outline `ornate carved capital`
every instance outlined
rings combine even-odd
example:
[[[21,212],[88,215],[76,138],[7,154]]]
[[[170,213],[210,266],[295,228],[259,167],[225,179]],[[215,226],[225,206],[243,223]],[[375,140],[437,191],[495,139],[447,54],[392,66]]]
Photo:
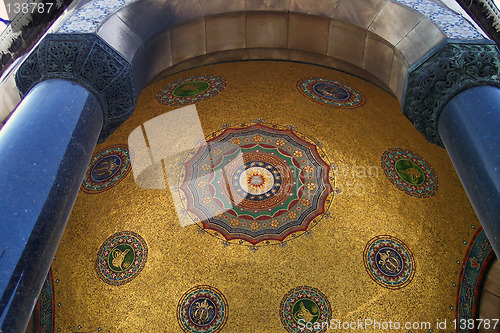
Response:
[[[439,115],[446,104],[456,95],[462,91],[477,86],[485,85],[500,86],[500,55],[496,45],[488,44],[469,44],[458,43],[446,45],[427,60],[409,72],[403,110],[404,114],[425,137],[430,142],[443,146],[437,127]]]
[[[22,97],[26,95],[32,87],[44,80],[57,78],[73,80],[90,90],[100,101],[103,111],[104,123],[99,139],[102,142],[132,114],[136,103],[133,92],[132,66],[126,59],[95,34],[49,34],[45,38],[22,64],[16,74],[16,83]]]

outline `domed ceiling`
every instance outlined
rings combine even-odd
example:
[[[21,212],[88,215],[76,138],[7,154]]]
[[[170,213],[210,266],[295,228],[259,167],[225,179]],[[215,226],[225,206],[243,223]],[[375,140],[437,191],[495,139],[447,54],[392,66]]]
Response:
[[[451,323],[454,318],[463,259],[480,225],[445,150],[427,142],[403,115],[397,99],[372,84],[339,71],[301,63],[256,61],[215,64],[179,73],[153,83],[141,93],[135,113],[106,142],[97,146],[52,266],[53,330],[59,332],[303,332],[301,324],[364,322],[367,333],[381,331],[374,323],[420,323],[430,322],[436,332],[436,320],[447,321],[447,331],[455,331]],[[415,332],[430,331],[422,326],[410,328]],[[310,332],[327,331],[314,326]]]

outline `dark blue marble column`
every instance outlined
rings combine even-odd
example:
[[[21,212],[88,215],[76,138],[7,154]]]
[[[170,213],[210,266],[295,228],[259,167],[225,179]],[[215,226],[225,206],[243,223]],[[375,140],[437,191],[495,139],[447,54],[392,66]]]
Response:
[[[438,128],[439,133],[475,211],[497,256],[500,257],[500,89],[492,86],[480,86],[463,91],[451,99],[444,108],[439,118]]]
[[[78,84],[67,80],[54,79],[39,83],[25,97],[0,132],[0,231],[0,324],[1,332],[24,332],[37,298],[49,269],[75,200],[100,132],[103,121],[101,107],[94,95]]]

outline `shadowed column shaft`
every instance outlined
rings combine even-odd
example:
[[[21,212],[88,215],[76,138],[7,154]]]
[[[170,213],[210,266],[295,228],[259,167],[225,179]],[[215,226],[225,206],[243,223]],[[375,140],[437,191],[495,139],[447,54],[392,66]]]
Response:
[[[492,86],[480,86],[463,91],[454,97],[445,107],[440,116],[438,125],[439,133],[460,179],[491,244],[497,256],[500,257],[500,125],[500,89]],[[457,221],[458,224],[464,221]]]
[[[56,79],[41,82],[30,91],[17,108],[0,132],[0,231],[0,294],[0,326],[2,332],[24,332],[44,280],[47,274],[68,219],[100,132],[103,120],[101,108],[95,96],[86,89],[74,82]]]

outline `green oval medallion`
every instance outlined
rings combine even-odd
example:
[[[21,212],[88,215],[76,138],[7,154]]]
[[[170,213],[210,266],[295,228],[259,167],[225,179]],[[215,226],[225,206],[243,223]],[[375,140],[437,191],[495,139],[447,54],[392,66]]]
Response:
[[[294,305],[292,311],[293,318],[298,324],[301,319],[305,322],[310,322],[311,324],[315,323],[320,313],[320,310],[318,306],[314,301],[310,299],[305,298],[303,299],[299,299]]]
[[[135,257],[135,252],[131,245],[125,244],[120,244],[113,248],[110,252],[108,256],[108,262],[109,268],[115,272],[121,272],[127,269],[131,266],[134,261]]]
[[[194,82],[188,82],[179,86],[173,91],[173,95],[174,95],[178,97],[188,97],[203,93],[204,92],[210,87],[210,83],[203,81],[196,81]]]
[[[396,161],[395,166],[396,171],[399,176],[410,184],[419,185],[423,184],[425,181],[425,175],[422,169],[417,164],[410,160],[406,159],[400,159]]]

